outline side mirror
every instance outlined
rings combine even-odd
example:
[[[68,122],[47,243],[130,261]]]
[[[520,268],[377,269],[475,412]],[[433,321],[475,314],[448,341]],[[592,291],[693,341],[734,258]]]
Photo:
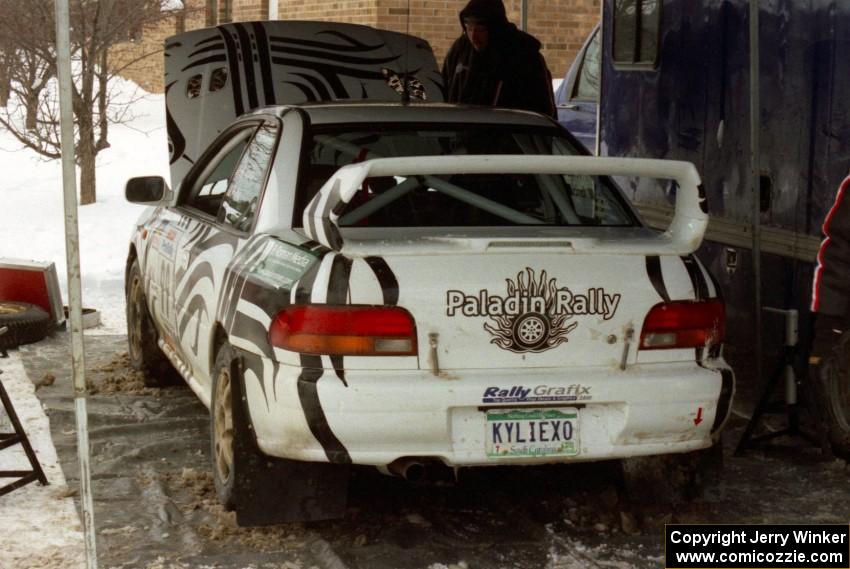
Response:
[[[125,185],[125,197],[130,203],[147,204],[159,203],[169,190],[167,183],[161,176],[145,176],[130,178]]]

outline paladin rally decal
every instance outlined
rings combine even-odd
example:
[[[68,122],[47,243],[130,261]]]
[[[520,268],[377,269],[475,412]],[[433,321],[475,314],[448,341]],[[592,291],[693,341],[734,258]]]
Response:
[[[578,326],[578,322],[568,322],[575,316],[597,315],[608,321],[615,315],[621,298],[621,294],[608,294],[603,287],[593,287],[582,293],[575,292],[566,287],[558,287],[555,278],[548,278],[546,271],[541,271],[537,280],[533,269],[527,267],[525,272],[518,273],[515,280],[507,279],[507,296],[500,296],[483,289],[473,296],[457,290],[450,290],[446,292],[447,316],[488,317],[492,321],[484,324],[484,329],[493,336],[492,343],[503,349],[519,353],[531,352],[538,353],[554,348],[568,341],[567,335]]]

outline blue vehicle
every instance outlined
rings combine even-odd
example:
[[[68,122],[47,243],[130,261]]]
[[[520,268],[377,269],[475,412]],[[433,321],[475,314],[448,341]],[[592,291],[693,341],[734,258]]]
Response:
[[[590,152],[595,153],[597,136],[597,120],[600,70],[600,45],[601,33],[598,25],[588,37],[562,82],[555,93],[555,98],[559,122],[569,130]]]
[[[846,104],[850,80],[850,2],[835,0],[761,2],[760,15],[760,172],[758,197],[761,229],[762,274],[759,280],[753,271],[751,212],[754,208],[750,182],[750,149],[748,1],[740,0],[603,0],[602,26],[591,35],[558,92],[559,121],[585,141],[598,126],[600,155],[663,158],[693,161],[702,175],[712,218],[700,256],[719,279],[730,307],[730,340],[742,343],[751,341],[754,283],[760,280],[764,306],[807,310],[813,269],[821,237],[821,224],[850,165],[850,105]],[[626,183],[627,192],[649,222],[660,227],[669,217],[676,188]],[[780,341],[781,323],[765,320],[766,341]],[[598,125],[588,123],[598,99]]]

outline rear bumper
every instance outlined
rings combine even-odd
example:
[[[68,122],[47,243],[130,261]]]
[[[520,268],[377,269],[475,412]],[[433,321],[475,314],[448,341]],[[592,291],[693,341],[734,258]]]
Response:
[[[634,365],[623,371],[613,368],[498,370],[466,370],[437,377],[426,371],[347,371],[341,375],[331,369],[302,371],[301,367],[264,363],[261,382],[258,366],[247,366],[245,378],[250,414],[260,448],[269,455],[314,462],[348,462],[382,466],[401,458],[418,457],[440,460],[450,466],[474,466],[504,464],[531,464],[600,460],[645,455],[686,452],[711,446],[713,436],[721,429],[731,405],[735,377],[722,360],[715,360],[710,367],[687,363]],[[497,408],[514,409],[543,407],[578,408],[578,455],[569,457],[523,457],[489,458],[485,452],[486,410]]]

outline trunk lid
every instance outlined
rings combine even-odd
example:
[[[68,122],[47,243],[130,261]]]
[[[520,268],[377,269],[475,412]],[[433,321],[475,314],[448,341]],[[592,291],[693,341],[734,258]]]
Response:
[[[514,228],[500,232],[489,230],[444,236],[411,235],[404,241],[376,240],[373,230],[348,230],[343,255],[372,262],[379,257],[386,265],[384,281],[392,283],[393,303],[409,311],[416,322],[420,369],[434,369],[435,359],[440,372],[467,369],[558,368],[605,367],[615,370],[638,361],[637,349],[644,320],[651,308],[664,300],[653,282],[653,274],[664,283],[665,294],[671,299],[693,299],[696,293],[679,256],[668,256],[648,260],[646,255],[623,252],[599,253],[624,241],[644,239],[653,231],[643,228],[600,228],[593,237],[579,235],[583,230],[567,230],[555,238],[550,232]],[[381,303],[368,270],[354,270],[352,275],[350,303],[368,305]],[[520,238],[519,232],[538,234]]]
[[[645,257],[632,255],[599,255],[583,253],[555,244],[547,250],[535,242],[528,250],[513,248],[504,252],[492,247],[480,254],[387,255],[383,257],[396,276],[399,291],[398,304],[411,312],[417,324],[420,368],[433,368],[435,353],[439,369],[449,373],[453,370],[601,366],[617,369],[624,363],[635,363],[637,340],[646,312],[661,300],[646,277]]]

